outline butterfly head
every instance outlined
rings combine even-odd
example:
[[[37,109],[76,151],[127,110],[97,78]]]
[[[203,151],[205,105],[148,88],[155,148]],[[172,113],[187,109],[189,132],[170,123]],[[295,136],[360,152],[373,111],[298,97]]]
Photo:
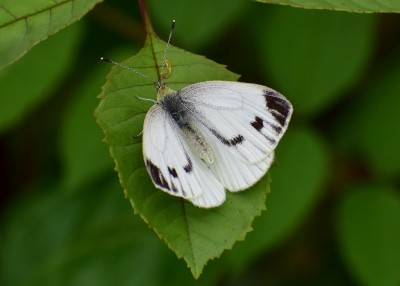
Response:
[[[155,83],[155,86],[157,90],[157,101],[159,102],[164,99],[165,96],[171,94],[176,93],[175,91],[171,89],[163,83],[161,79]]]
[[[171,26],[170,34],[164,51],[163,59],[160,73],[159,80],[156,81],[144,74],[132,68],[120,63],[116,62],[105,57],[101,57],[102,61],[108,62],[121,67],[125,69],[135,73],[153,82],[154,85],[157,90],[157,102],[162,101],[166,95],[177,93],[168,87],[163,83],[162,79],[167,78],[171,75],[172,68],[170,63],[166,56],[169,45],[175,26],[175,20],[173,20]],[[154,101],[155,100],[149,100]]]

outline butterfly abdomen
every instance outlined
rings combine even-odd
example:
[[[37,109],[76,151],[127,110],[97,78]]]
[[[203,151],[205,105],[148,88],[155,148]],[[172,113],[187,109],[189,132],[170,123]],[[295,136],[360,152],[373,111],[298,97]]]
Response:
[[[199,130],[190,124],[184,127],[186,128],[182,128],[182,131],[187,140],[188,143],[191,148],[202,160],[204,162],[208,165],[212,164],[214,161],[214,154],[212,150],[207,142],[204,137]]]

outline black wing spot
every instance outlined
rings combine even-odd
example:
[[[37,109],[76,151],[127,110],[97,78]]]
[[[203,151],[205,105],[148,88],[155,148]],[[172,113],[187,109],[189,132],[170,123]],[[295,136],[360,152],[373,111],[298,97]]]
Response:
[[[193,169],[193,167],[192,162],[188,156],[187,155],[188,164],[183,167],[186,173],[191,173]]]
[[[264,126],[264,122],[263,121],[260,117],[256,116],[255,115],[255,119],[253,123],[252,121],[251,124],[257,131],[261,132]],[[278,134],[280,134],[282,131],[282,127],[281,127],[277,125],[266,123]]]
[[[161,170],[148,159],[146,161],[146,165],[150,175],[156,185],[160,186],[168,190],[171,190],[169,185],[161,171]]]
[[[231,146],[234,146],[239,144],[243,142],[244,138],[242,135],[238,135],[229,141]]]
[[[179,177],[178,176],[178,175],[175,168],[172,168],[172,170],[169,166],[168,169],[168,170],[171,175],[175,178]]]
[[[264,93],[267,109],[271,110],[276,112],[272,112],[273,115],[278,122],[283,126],[285,125],[287,116],[289,115],[290,107],[289,103],[284,99],[279,97],[277,97],[275,93],[269,90],[265,90]]]
[[[238,135],[235,137],[229,140],[225,138],[219,133],[215,130],[214,129],[210,129],[210,130],[213,134],[215,136],[225,145],[231,147],[231,146],[235,146],[242,143],[244,141],[244,137],[242,135]]]
[[[270,144],[274,145],[276,144],[276,140],[272,138],[267,136],[267,135],[262,133],[261,130],[262,130],[264,126],[264,122],[260,117],[256,116],[255,117],[255,121],[250,123],[252,124],[251,125],[265,137],[270,143]],[[265,122],[278,134],[279,134],[282,132],[282,128],[279,126],[272,124],[267,123],[269,122]]]
[[[250,123],[252,124],[251,125],[258,131],[260,131],[264,126],[263,121],[260,117],[256,116],[255,117],[255,121]]]
[[[172,187],[172,191],[175,193],[178,193],[178,190],[172,181],[171,183]]]

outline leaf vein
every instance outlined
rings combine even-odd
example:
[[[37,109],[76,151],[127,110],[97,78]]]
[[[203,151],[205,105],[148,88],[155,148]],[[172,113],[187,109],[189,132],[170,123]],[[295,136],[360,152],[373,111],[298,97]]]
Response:
[[[189,222],[187,218],[187,214],[185,204],[185,202],[183,198],[181,198],[181,203],[183,212],[184,222],[185,222],[188,239],[188,242],[192,259],[193,263],[193,268],[197,273],[196,268],[197,270],[196,260],[194,255],[193,246],[191,238],[190,231]]]
[[[26,16],[16,17],[14,15],[14,20],[6,23],[2,25],[0,25],[0,29],[15,23],[21,21],[28,19],[28,18],[36,16],[42,14],[40,13],[48,12],[48,11],[60,6],[61,6],[69,2],[73,2],[75,0],[67,0],[54,4],[54,6],[44,8],[33,13],[25,15]],[[2,7],[3,9],[5,8],[3,7]]]

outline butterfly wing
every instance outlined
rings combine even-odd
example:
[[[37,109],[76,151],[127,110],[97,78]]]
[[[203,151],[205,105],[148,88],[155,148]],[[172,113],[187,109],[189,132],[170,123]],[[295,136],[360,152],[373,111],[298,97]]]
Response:
[[[207,129],[212,138],[218,141],[221,149],[221,144],[233,154],[248,164],[254,164],[263,160],[271,154],[286,130],[292,114],[292,106],[286,98],[277,92],[267,87],[259,85],[246,83],[219,81],[207,81],[187,86],[178,92],[181,97],[185,106],[189,110],[194,122],[200,124],[199,129]]]
[[[190,112],[195,129],[201,131],[204,138],[213,150],[214,162],[209,164],[209,168],[225,188],[233,192],[245,189],[255,184],[268,170],[274,160],[274,150],[287,128],[292,112],[292,106],[286,98],[268,87],[252,84],[233,82],[210,81],[196,84],[186,87],[179,92],[186,107]]]
[[[257,163],[251,164],[247,163],[231,154],[229,150],[227,150],[225,146],[211,136],[208,136],[210,144],[214,150],[215,162],[209,166],[211,170],[225,188],[232,192],[240,191],[248,188],[260,180],[266,173],[270,167],[274,159],[274,152],[269,153],[267,156]]]
[[[275,91],[267,87],[253,84],[217,81],[210,81],[191,85],[183,89],[178,93],[186,110],[190,116],[190,122],[193,134],[188,141],[188,136],[177,124],[169,113],[158,104],[152,107],[146,115],[143,138],[143,151],[147,169],[155,185],[159,188],[173,195],[188,199],[195,205],[208,208],[220,205],[225,199],[224,188],[233,191],[240,191],[253,185],[267,172],[274,159],[274,150],[279,141],[286,130],[292,113],[292,106],[287,99]],[[208,163],[197,151],[211,150],[213,161]],[[201,133],[199,138],[208,144],[189,143],[196,137],[197,132]],[[196,148],[200,146],[209,146],[202,148]]]
[[[169,113],[167,113],[159,104],[155,104],[148,112],[145,118],[143,136],[143,152],[146,167],[150,176],[156,187],[172,195],[188,199],[198,206],[207,208],[217,206],[221,204],[225,201],[225,193],[224,188],[211,171],[191,150],[182,134],[180,129]]]
[[[239,157],[232,154],[230,150],[223,144],[208,130],[203,128],[203,129],[197,128],[200,126],[199,122],[194,121],[190,123],[193,124],[199,133],[198,138],[202,138],[207,144],[209,147],[210,156],[214,160],[208,164],[206,161],[201,161],[202,164],[206,164],[209,169],[223,186],[230,191],[234,192],[246,189],[253,185],[266,174],[274,159],[274,151],[271,152],[257,163],[250,163],[246,162]]]

